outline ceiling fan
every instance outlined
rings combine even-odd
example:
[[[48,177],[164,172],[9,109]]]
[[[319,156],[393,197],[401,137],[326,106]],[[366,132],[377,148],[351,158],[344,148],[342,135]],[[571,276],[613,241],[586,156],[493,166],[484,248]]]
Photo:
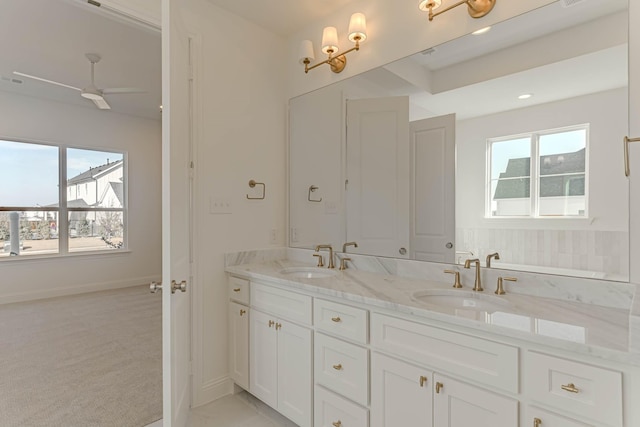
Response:
[[[95,66],[101,59],[100,55],[93,53],[84,54],[91,64],[91,84],[83,89],[54,81],[16,71],[12,74],[56,85],[76,90],[80,92],[81,96],[94,102],[97,107],[101,109],[110,109],[110,107],[103,95],[139,93],[144,93],[144,90],[137,88],[110,88],[100,89],[95,86],[94,79],[94,70]]]

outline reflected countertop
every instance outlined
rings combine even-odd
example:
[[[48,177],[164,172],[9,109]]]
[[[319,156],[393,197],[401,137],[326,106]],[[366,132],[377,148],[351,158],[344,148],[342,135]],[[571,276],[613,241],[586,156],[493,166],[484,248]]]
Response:
[[[228,273],[249,279],[258,280],[288,288],[340,299],[346,303],[353,302],[394,311],[419,318],[429,319],[549,346],[614,361],[640,366],[640,304],[638,297],[630,309],[614,308],[572,301],[511,293],[499,296],[494,294],[494,284],[484,284],[485,292],[473,293],[468,286],[460,290],[453,289],[447,283],[348,269],[327,277],[307,278],[283,273],[286,268],[310,265],[285,259],[243,264],[225,267]],[[448,303],[453,300],[459,305]]]

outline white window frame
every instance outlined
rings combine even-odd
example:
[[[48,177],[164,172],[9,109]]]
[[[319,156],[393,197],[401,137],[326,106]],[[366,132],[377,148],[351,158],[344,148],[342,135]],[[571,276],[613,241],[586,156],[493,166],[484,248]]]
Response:
[[[33,212],[57,212],[58,218],[57,228],[58,234],[58,253],[52,253],[33,255],[0,257],[0,262],[20,260],[28,260],[41,257],[76,256],[84,256],[92,254],[108,254],[128,252],[128,152],[123,150],[117,150],[110,148],[80,146],[58,143],[20,139],[12,137],[4,137],[0,136],[0,140],[11,142],[54,147],[58,148],[58,207],[20,206],[6,206],[0,205],[0,212],[26,211]],[[118,154],[123,156],[123,177],[124,181],[123,192],[123,208],[117,208],[69,208],[67,201],[67,153],[67,149],[74,149]],[[70,236],[69,223],[69,216],[70,212],[121,212],[123,221],[122,247],[100,250],[69,250],[69,240]]]
[[[590,126],[588,123],[580,124],[537,131],[492,138],[487,139],[486,144],[486,163],[485,186],[485,219],[497,220],[504,219],[520,219],[524,220],[533,219],[548,220],[585,219],[589,219],[589,162]],[[540,136],[568,132],[577,130],[585,130],[585,206],[584,215],[570,215],[556,216],[546,215],[542,216],[539,214],[540,198],[538,189],[540,180],[539,149]],[[495,143],[518,139],[529,138],[531,146],[530,149],[530,203],[531,203],[529,215],[509,215],[493,216],[491,209],[492,202],[491,197],[492,145]]]

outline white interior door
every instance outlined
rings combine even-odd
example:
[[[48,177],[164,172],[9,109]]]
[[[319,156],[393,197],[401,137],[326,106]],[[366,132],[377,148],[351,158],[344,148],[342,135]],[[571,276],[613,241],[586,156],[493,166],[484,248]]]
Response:
[[[163,101],[162,144],[162,219],[163,345],[163,425],[181,427],[187,425],[189,416],[190,396],[191,305],[189,288],[191,284],[190,269],[192,255],[190,222],[191,216],[191,161],[190,78],[190,42],[180,18],[180,0],[162,0],[162,79]],[[184,281],[187,287],[186,291],[171,292],[172,280],[179,284]]]
[[[347,177],[348,183],[346,188],[347,220],[347,241],[355,241],[359,244],[352,252],[380,256],[409,257],[409,97],[391,97],[384,98],[353,100],[347,101]]]
[[[425,261],[453,263],[455,259],[455,202],[454,191],[455,169],[455,114],[415,121],[410,123],[411,159],[411,211],[410,216],[411,228],[411,259]]]

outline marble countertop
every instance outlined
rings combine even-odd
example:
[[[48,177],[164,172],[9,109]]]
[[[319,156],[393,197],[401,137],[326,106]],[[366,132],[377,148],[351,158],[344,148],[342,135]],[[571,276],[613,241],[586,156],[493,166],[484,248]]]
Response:
[[[352,269],[338,272],[330,277],[312,278],[293,277],[283,273],[282,269],[311,265],[286,259],[241,264],[225,267],[228,273],[249,279],[260,280],[288,288],[340,299],[347,303],[351,301],[398,312],[404,314],[497,334],[622,363],[640,366],[640,354],[630,340],[630,325],[634,321],[629,309],[606,307],[578,302],[510,293],[500,296],[494,294],[493,285],[480,294],[469,289],[454,289],[447,283],[409,278]],[[461,296],[458,307],[452,305],[452,295]]]

